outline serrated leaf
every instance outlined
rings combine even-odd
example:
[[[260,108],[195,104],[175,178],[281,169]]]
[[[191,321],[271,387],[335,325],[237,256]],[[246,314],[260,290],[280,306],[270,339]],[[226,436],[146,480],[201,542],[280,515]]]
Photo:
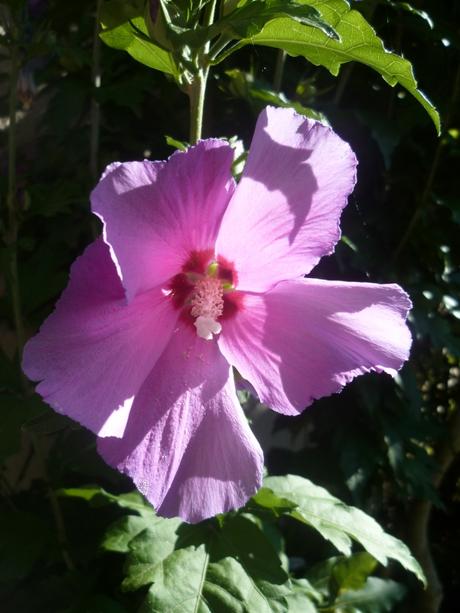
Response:
[[[209,557],[203,545],[197,548],[192,547],[175,551],[171,555],[156,566],[156,570],[152,575],[153,585],[150,589],[138,613],[161,613],[165,611],[172,613],[192,613],[203,612],[210,613],[210,609],[202,602],[202,596],[203,580],[206,574]]]
[[[262,487],[251,499],[249,504],[250,508],[255,502],[257,506],[270,512],[277,517],[290,512],[296,509],[298,505],[292,501],[282,497],[277,496],[270,488]]]
[[[156,526],[156,532],[150,528],[136,536],[129,545],[131,552],[128,557],[126,565],[128,576],[123,583],[123,589],[134,589],[152,583],[141,611],[175,611],[183,613],[190,611],[255,611],[265,613],[299,611],[302,601],[307,612],[310,600],[305,590],[299,588],[296,598],[290,603],[293,587],[272,544],[251,516],[245,515],[231,516],[223,516],[221,524],[211,521],[196,525],[181,524],[176,530],[172,524],[169,533],[165,532],[164,522],[173,520],[159,520]]]
[[[320,12],[314,7],[295,0],[249,0],[244,3],[240,2],[237,8],[218,21],[209,28],[209,36],[213,37],[224,32],[233,37],[244,38],[252,37],[260,32],[266,23],[276,18],[283,17],[319,29],[328,37],[339,39],[339,35],[331,25],[322,18]]]
[[[404,598],[406,591],[402,585],[390,580],[386,580],[374,577],[370,577],[363,588],[359,590],[351,590],[339,595],[333,604],[333,609],[345,613],[388,613],[394,610],[394,606]]]
[[[426,580],[419,564],[411,554],[406,545],[394,537],[384,532],[380,525],[372,518],[359,509],[346,505],[321,487],[315,485],[308,480],[296,475],[289,475],[282,477],[268,477],[263,484],[269,488],[279,497],[288,499],[297,504],[297,508],[287,514],[300,521],[310,525],[329,541],[342,553],[346,555],[351,555],[352,539],[359,543],[377,560],[385,566],[390,558],[399,561],[403,567],[412,572],[425,584]]]
[[[269,21],[260,32],[243,40],[228,52],[221,55],[218,61],[224,59],[228,54],[245,45],[260,45],[284,49],[290,55],[304,57],[315,65],[325,66],[336,77],[342,64],[352,61],[357,61],[370,67],[379,73],[392,86],[399,84],[415,97],[428,113],[440,133],[440,120],[438,112],[430,101],[419,89],[413,73],[412,64],[407,60],[386,50],[382,42],[371,26],[359,12],[351,9],[346,0],[301,0],[301,2],[318,9],[324,20],[332,26],[340,36],[340,41],[332,39],[321,31],[285,18],[279,18]]]
[[[211,611],[256,611],[262,613],[282,612],[287,610],[285,598],[290,594],[286,584],[284,588],[273,581],[264,583],[262,587],[257,577],[249,574],[241,561],[233,557],[226,557],[214,563],[210,563],[207,569],[206,578],[203,586],[205,599],[209,602]]]
[[[129,552],[129,543],[141,532],[147,528],[148,524],[146,518],[144,517],[130,515],[119,518],[109,526],[105,534],[101,543],[101,548],[108,551],[123,553]]]
[[[123,580],[122,588],[126,591],[130,591],[135,590],[154,581],[157,574],[157,566],[170,555],[173,553],[178,539],[177,530],[181,522],[179,519],[169,519],[157,518],[155,521],[150,523],[148,528],[144,529],[133,538],[128,545],[130,552],[126,561],[127,577]]]

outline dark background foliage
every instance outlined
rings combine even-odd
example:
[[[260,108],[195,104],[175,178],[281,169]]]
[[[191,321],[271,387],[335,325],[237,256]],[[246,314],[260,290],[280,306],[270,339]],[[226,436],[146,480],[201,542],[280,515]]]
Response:
[[[422,108],[399,87],[389,88],[376,73],[358,64],[344,65],[338,79],[300,58],[286,58],[283,72],[274,77],[281,58],[275,49],[247,47],[218,66],[211,74],[205,113],[204,136],[240,136],[248,148],[258,111],[269,102],[288,100],[322,112],[341,136],[350,142],[360,162],[357,187],[342,218],[343,237],[334,255],[324,259],[313,273],[321,278],[398,283],[408,291],[414,304],[410,322],[414,343],[411,359],[395,381],[384,375],[361,376],[340,394],[318,401],[299,418],[281,418],[253,406],[250,415],[264,448],[269,474],[301,474],[375,517],[383,526],[408,544],[425,569],[432,588],[426,593],[396,567],[384,572],[405,584],[409,594],[400,611],[436,611],[437,590],[445,590],[440,612],[457,611],[460,580],[458,568],[460,484],[460,237],[459,155],[460,151],[460,6],[455,0],[420,0],[411,4],[429,15],[433,23],[393,2],[365,0],[353,4],[368,18],[387,46],[411,60],[420,84],[440,111],[444,126],[440,139]],[[43,322],[66,283],[70,264],[100,230],[98,221],[90,215],[88,195],[105,165],[113,160],[162,159],[173,153],[164,136],[188,140],[188,100],[170,79],[133,61],[128,55],[100,44],[95,34],[97,1],[12,0],[1,14],[13,22],[20,48],[17,79],[13,74],[10,51],[5,35],[0,42],[0,202],[1,208],[0,287],[0,610],[10,612],[135,612],[142,599],[139,592],[121,592],[123,558],[99,548],[107,526],[123,512],[117,505],[90,505],[84,500],[58,496],[59,489],[96,484],[115,494],[132,490],[130,483],[108,467],[96,456],[94,436],[53,412],[25,389],[17,362],[22,344]],[[298,575],[335,552],[309,528],[286,519],[281,528],[293,573]],[[18,214],[13,222],[8,215],[8,120],[12,103],[17,110],[16,198]],[[14,288],[19,287],[21,308],[19,328],[13,297]],[[95,73],[101,74],[101,88],[93,87]]]

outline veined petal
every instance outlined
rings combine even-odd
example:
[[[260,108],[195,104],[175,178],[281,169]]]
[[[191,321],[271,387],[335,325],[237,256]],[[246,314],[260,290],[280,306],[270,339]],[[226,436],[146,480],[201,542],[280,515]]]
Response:
[[[136,294],[160,285],[178,273],[192,251],[213,248],[223,212],[234,189],[234,182],[231,176],[232,150],[226,142],[212,139],[202,141],[185,152],[176,152],[165,162],[138,162],[116,163],[108,167],[91,195],[92,209],[104,223],[104,239],[109,245],[129,302]]]
[[[356,181],[356,158],[349,146],[328,127],[299,115],[292,110],[267,107],[259,117],[243,176],[224,214],[216,245],[216,252],[233,263],[238,273],[238,289],[249,291],[266,291],[279,281],[298,277],[309,272],[324,255],[331,253],[340,236],[339,218]]]
[[[177,313],[158,287],[140,296],[127,306],[123,289],[110,255],[108,246],[98,239],[73,263],[69,283],[51,316],[45,321],[38,334],[27,342],[23,357],[23,370],[30,379],[41,382],[36,390],[57,412],[65,414],[101,436],[122,437],[133,399],[169,340],[177,320]]]
[[[254,387],[261,401],[273,409],[286,414],[296,415],[316,399],[340,391],[344,385],[360,374],[374,370],[395,374],[409,355],[411,335],[404,321],[412,302],[399,286],[362,283],[332,282],[312,279],[281,282],[272,290],[263,295],[247,294],[244,298],[244,308],[232,319],[226,321],[218,342],[223,354]]]
[[[99,452],[108,463],[131,477],[138,488],[163,516],[181,516],[186,521],[195,522],[242,505],[260,487],[263,463],[262,452],[248,426],[237,399],[230,367],[220,353],[216,344],[199,338],[189,326],[181,325],[135,400],[123,439],[106,439],[99,441]]]

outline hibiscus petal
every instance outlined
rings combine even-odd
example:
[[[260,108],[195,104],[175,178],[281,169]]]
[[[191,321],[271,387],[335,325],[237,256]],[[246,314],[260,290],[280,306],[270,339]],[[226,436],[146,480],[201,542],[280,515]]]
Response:
[[[191,327],[183,325],[174,335],[170,343],[135,400],[123,439],[104,439],[98,443],[99,452],[108,463],[131,477],[138,488],[163,516],[178,515],[188,522],[196,522],[219,513],[241,506],[260,487],[263,463],[261,449],[249,428],[237,399],[230,368],[220,353],[216,344],[199,338]]]
[[[328,127],[299,115],[292,110],[267,107],[259,116],[244,173],[224,215],[216,244],[217,252],[233,263],[238,274],[238,289],[249,291],[265,291],[279,281],[298,277],[309,272],[322,256],[331,253],[340,235],[339,218],[356,181],[356,158],[349,146]]]
[[[101,436],[123,436],[133,398],[150,372],[169,339],[177,320],[177,313],[158,288],[139,296],[128,307],[124,296],[124,292],[106,244],[99,240],[87,248],[82,256],[73,264],[69,283],[52,314],[45,322],[38,333],[26,345],[23,358],[23,370],[29,378],[40,382],[36,391],[57,411],[70,417]]]
[[[104,239],[109,245],[129,301],[138,293],[159,285],[177,274],[192,251],[213,248],[220,221],[235,186],[231,176],[232,150],[226,142],[217,140],[204,140],[184,152],[175,152],[167,162],[137,162],[117,163],[109,166],[91,196],[93,210],[104,223]]]
[[[399,286],[325,281],[312,279],[283,282],[264,295],[248,294],[244,296],[244,308],[232,319],[225,320],[219,342],[222,353],[254,387],[261,401],[273,409],[286,414],[296,415],[316,399],[340,391],[344,385],[359,375],[372,370],[385,372],[394,375],[408,357],[411,343],[411,335],[405,323],[407,313],[411,306],[409,298]]]

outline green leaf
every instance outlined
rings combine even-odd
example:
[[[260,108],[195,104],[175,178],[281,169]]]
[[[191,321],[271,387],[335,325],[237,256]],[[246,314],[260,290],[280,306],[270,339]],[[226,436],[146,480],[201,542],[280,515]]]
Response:
[[[313,603],[317,604],[321,603],[322,599],[321,594],[316,590],[314,588],[307,579],[303,578],[299,579],[292,579],[291,584],[292,588],[291,593],[287,596],[288,610],[289,613],[315,613],[317,610]]]
[[[157,518],[156,521],[150,523],[149,527],[145,529],[134,537],[129,544],[130,553],[126,562],[127,576],[123,582],[122,587],[125,591],[131,591],[136,590],[143,586],[153,582],[157,574],[157,567],[165,559],[173,553],[178,539],[177,530],[181,522],[179,519],[167,519]]]
[[[129,515],[119,518],[109,526],[105,534],[101,543],[102,550],[123,553],[129,553],[129,543],[141,532],[147,528],[148,524],[145,517]]]
[[[385,566],[390,558],[399,561],[403,567],[412,572],[424,583],[426,582],[423,572],[418,562],[414,559],[406,545],[394,537],[386,533],[374,519],[355,507],[349,507],[330,494],[323,488],[315,485],[308,480],[296,475],[288,475],[284,477],[268,477],[265,481],[264,485],[272,490],[279,498],[287,499],[297,504],[297,508],[287,513],[294,518],[315,528],[322,536],[328,540],[341,552],[346,555],[351,555],[352,539],[358,542],[377,560]]]
[[[312,63],[326,67],[335,77],[338,73],[342,64],[352,61],[357,61],[370,67],[380,73],[387,83],[393,86],[399,84],[412,94],[428,113],[440,133],[440,117],[434,106],[418,88],[411,64],[408,60],[386,50],[382,42],[371,26],[359,12],[351,9],[345,0],[302,0],[302,2],[319,10],[323,19],[333,27],[340,36],[340,41],[332,39],[319,30],[286,18],[279,18],[269,21],[260,32],[242,40],[239,44],[220,56],[218,62],[237,49],[245,45],[260,45],[284,49],[290,55],[304,57]]]
[[[322,19],[320,12],[314,7],[297,0],[248,0],[244,2],[239,2],[238,7],[219,20],[209,28],[209,37],[224,33],[231,37],[248,38],[258,34],[267,23],[273,19],[283,17],[320,30],[327,36],[339,40],[339,35],[329,23]]]
[[[174,137],[167,135],[165,135],[165,139],[167,144],[175,149],[182,151],[186,151],[189,146],[186,142],[176,139]]]
[[[126,494],[116,495],[110,493],[99,487],[85,487],[81,488],[64,488],[57,490],[57,496],[64,497],[80,498],[90,503],[95,507],[100,507],[109,504],[114,504],[122,508],[135,511],[141,515],[151,518],[156,517],[153,507],[147,502],[143,498],[139,492],[135,491]]]
[[[349,557],[342,557],[337,559],[337,563],[334,566],[332,572],[332,578],[336,586],[338,591],[353,590],[362,589],[369,575],[374,572],[377,566],[377,562],[374,557],[365,552],[358,552]]]
[[[202,613],[211,611],[202,600],[203,583],[207,572],[209,557],[203,545],[197,548],[192,547],[175,551],[171,555],[156,566],[156,570],[152,572],[152,579],[155,583],[150,589],[138,613],[150,613],[167,611],[171,613]]]
[[[298,506],[297,504],[286,498],[277,496],[270,488],[263,487],[250,499],[249,508],[254,503],[261,508],[271,512],[276,517],[280,516],[295,510]]]
[[[112,0],[103,5],[101,13],[101,24],[102,30],[99,37],[109,46],[116,49],[124,50],[137,61],[149,67],[174,76],[178,76],[178,69],[171,54],[152,42],[148,38],[148,32],[143,15],[143,3],[137,2],[126,2],[122,0]]]
[[[359,590],[351,590],[339,595],[334,604],[334,610],[346,613],[387,613],[394,610],[394,606],[404,598],[406,591],[402,585],[390,580],[386,580],[374,577],[370,577],[363,588]]]
[[[141,611],[175,611],[183,613],[202,611],[256,611],[261,613],[309,611],[310,599],[304,585],[299,586],[296,597],[292,598],[294,588],[272,544],[263,532],[255,518],[249,515],[222,516],[222,524],[212,520],[195,525],[165,524],[177,520],[158,520],[155,526],[138,534],[129,544],[130,552],[126,564],[128,576],[122,584],[125,590],[138,588],[152,583]]]

